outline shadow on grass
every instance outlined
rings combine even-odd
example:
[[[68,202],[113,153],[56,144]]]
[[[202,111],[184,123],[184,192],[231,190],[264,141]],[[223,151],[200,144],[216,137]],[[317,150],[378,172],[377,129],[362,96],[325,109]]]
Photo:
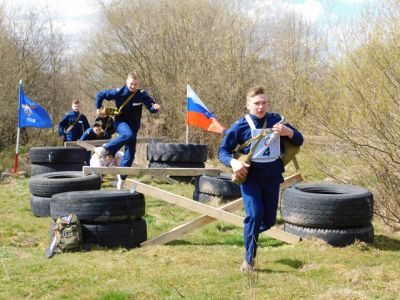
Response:
[[[189,245],[206,246],[225,245],[229,246],[233,246],[244,247],[244,245],[243,241],[238,240],[234,240],[218,241],[219,242],[213,241],[206,241],[192,242],[185,240],[175,240],[170,242],[166,245],[175,246]]]
[[[283,264],[291,267],[295,269],[298,269],[302,267],[304,263],[298,260],[286,259],[281,259],[274,262],[278,263]]]
[[[375,235],[374,239],[374,243],[368,245],[370,246],[370,247],[381,250],[386,251],[399,251],[400,249],[400,240],[396,239],[383,235]]]
[[[262,268],[256,267],[256,271],[262,273],[270,274],[273,273],[277,274],[278,273],[288,273],[292,271],[275,270],[270,269],[266,268]]]

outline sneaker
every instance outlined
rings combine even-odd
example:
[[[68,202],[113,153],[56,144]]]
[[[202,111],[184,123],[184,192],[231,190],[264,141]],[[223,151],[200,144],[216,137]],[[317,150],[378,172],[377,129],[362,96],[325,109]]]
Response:
[[[95,147],[94,149],[94,153],[98,155],[99,157],[103,157],[106,152],[106,149],[104,147],[100,146],[101,147]]]
[[[249,263],[248,263],[245,259],[240,267],[240,271],[242,272],[246,272],[250,273],[255,271],[254,268],[254,264],[253,262]]]
[[[119,190],[123,189],[125,181],[125,179],[124,181],[121,177],[121,175],[117,175],[118,180],[117,181],[117,189]]]

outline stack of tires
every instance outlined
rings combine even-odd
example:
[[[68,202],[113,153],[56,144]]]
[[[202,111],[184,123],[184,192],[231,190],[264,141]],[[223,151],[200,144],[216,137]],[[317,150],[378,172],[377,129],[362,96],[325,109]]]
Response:
[[[30,203],[30,207],[33,215],[39,217],[46,217],[50,216],[50,205],[51,197],[55,194],[65,192],[74,191],[95,190],[99,190],[101,187],[101,177],[95,174],[89,175],[85,175],[81,172],[77,171],[66,171],[64,172],[53,172],[36,175],[30,178],[29,183],[29,189],[31,193]]]
[[[350,185],[322,183],[311,183],[307,184],[298,184],[293,187],[285,189],[282,193],[281,212],[281,217],[285,221],[284,228],[285,231],[305,238],[310,237],[315,237],[323,240],[333,246],[345,246],[350,244],[357,240],[372,243],[374,239],[374,229],[371,223],[373,215],[373,194],[368,190],[361,187]]]
[[[193,199],[202,203],[206,203],[217,200],[219,202],[228,202],[240,198],[241,196],[240,186],[237,184],[232,182],[231,177],[228,175],[216,177],[206,176],[208,175],[203,175],[196,178],[195,185],[195,189],[193,195]]]
[[[204,162],[207,160],[207,145],[199,144],[190,144],[168,143],[164,143],[152,141],[147,146],[147,158],[149,162],[148,168],[204,168],[205,166]],[[170,176],[171,178],[181,182],[193,182],[193,176]]]
[[[29,151],[29,156],[31,163],[31,175],[34,176],[40,174],[61,171],[81,171],[85,161],[86,157],[86,150],[82,148],[78,147],[50,147],[32,147]]]
[[[145,202],[143,194],[135,192],[108,190],[97,190],[93,191],[67,192],[53,195],[50,205],[50,213],[53,220],[50,229],[50,241],[54,235],[54,229],[55,221],[59,217],[71,214],[75,214],[81,222],[83,238],[84,248],[89,249],[94,245],[112,248],[119,247],[123,247],[128,249],[137,247],[147,239],[147,231],[146,222],[143,218],[145,211]]]

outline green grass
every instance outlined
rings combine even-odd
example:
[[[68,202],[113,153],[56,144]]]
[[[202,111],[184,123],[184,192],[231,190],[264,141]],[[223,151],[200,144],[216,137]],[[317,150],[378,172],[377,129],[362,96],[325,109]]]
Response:
[[[56,255],[51,259],[44,258],[44,250],[48,246],[50,219],[32,217],[29,206],[28,179],[11,179],[0,185],[0,299],[218,299],[397,299],[400,292],[400,244],[399,235],[389,233],[385,227],[374,221],[376,231],[375,242],[371,244],[357,243],[344,248],[335,248],[317,240],[306,240],[297,245],[289,245],[266,237],[261,237],[257,265],[257,272],[253,277],[240,273],[238,269],[243,257],[243,246],[242,229],[220,222],[210,224],[164,246],[155,246],[130,250],[97,248],[88,252],[68,253]],[[149,239],[199,215],[146,196],[146,216]],[[153,184],[157,187],[190,197],[194,187],[186,184],[173,185]]]

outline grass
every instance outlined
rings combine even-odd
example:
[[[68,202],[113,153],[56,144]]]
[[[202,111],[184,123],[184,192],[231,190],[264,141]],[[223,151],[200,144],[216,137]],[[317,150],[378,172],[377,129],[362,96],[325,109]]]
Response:
[[[0,185],[0,273],[0,299],[205,299],[397,299],[400,292],[400,243],[398,235],[388,233],[383,226],[375,222],[376,235],[374,244],[357,243],[344,248],[335,248],[317,240],[306,240],[297,245],[288,245],[275,240],[261,237],[256,274],[252,276],[240,273],[238,269],[243,257],[242,229],[220,222],[210,224],[166,245],[128,250],[97,248],[89,252],[59,254],[50,259],[44,258],[44,250],[48,246],[50,219],[32,217],[29,206],[28,179],[12,179]],[[149,237],[153,237],[197,216],[197,214],[146,196],[146,217]],[[156,184],[156,186],[190,197],[194,187],[186,184],[172,185]]]

